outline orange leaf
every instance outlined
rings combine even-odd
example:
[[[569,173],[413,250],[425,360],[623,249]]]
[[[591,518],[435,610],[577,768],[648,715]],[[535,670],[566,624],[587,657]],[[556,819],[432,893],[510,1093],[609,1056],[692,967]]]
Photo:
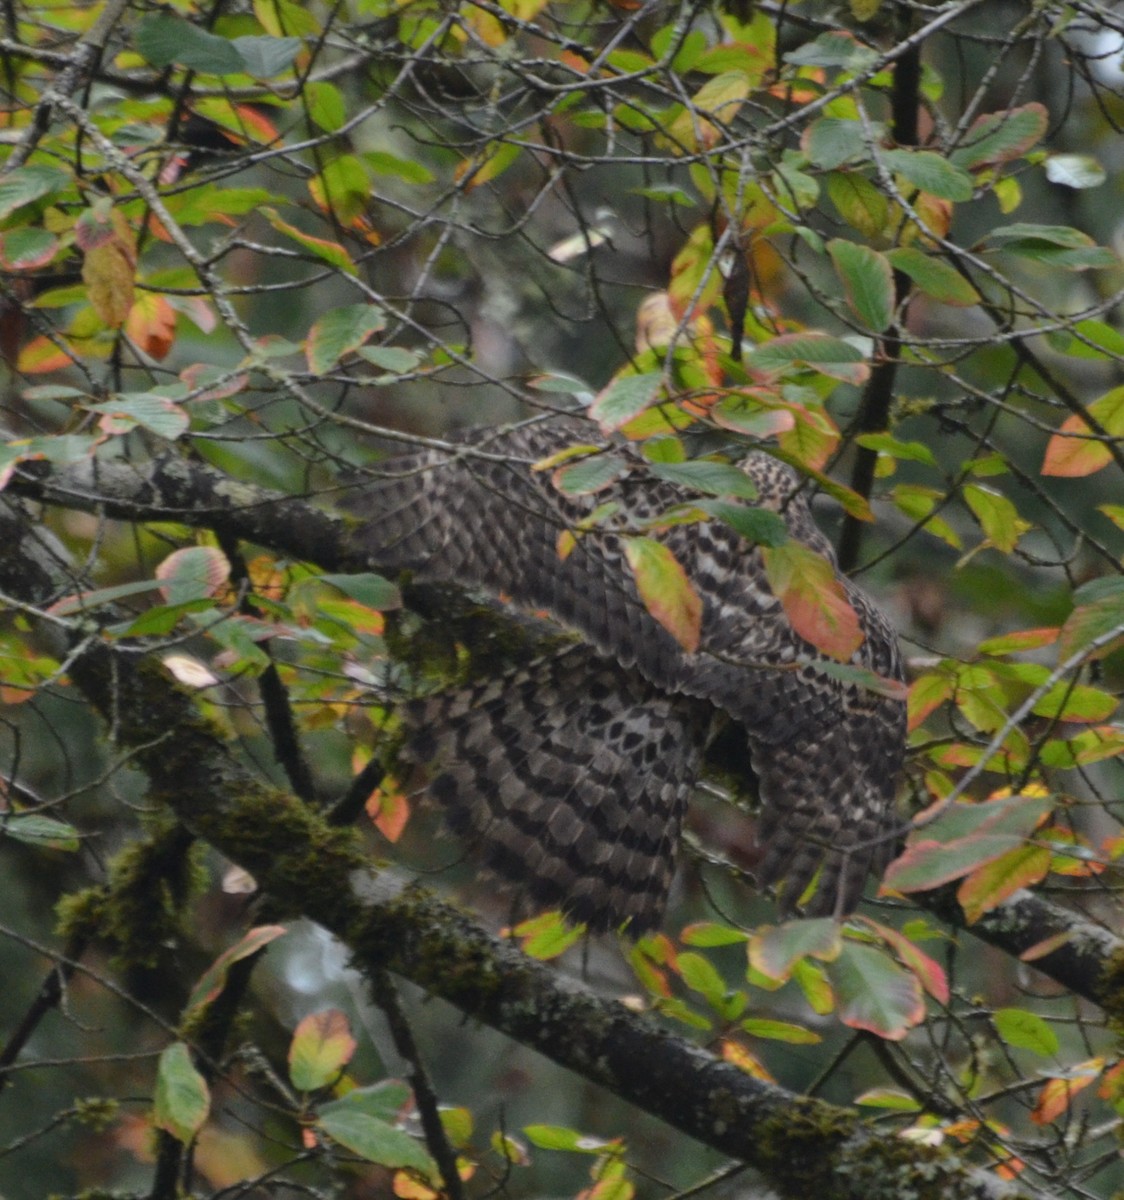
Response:
[[[166,356],[174,343],[176,312],[165,296],[149,292],[143,292],[135,299],[125,324],[125,331],[129,338],[151,357],[161,361]]]
[[[794,631],[818,650],[842,662],[848,662],[865,639],[857,615],[847,597],[845,588],[829,561],[806,546],[791,539],[780,546],[761,548],[767,577],[773,593],[780,600]]]
[[[750,1076],[763,1081],[773,1083],[775,1079],[759,1059],[743,1046],[736,1042],[729,1040],[723,1040],[721,1044],[721,1054],[724,1061],[731,1063]]]
[[[400,791],[386,792],[380,788],[373,791],[366,803],[367,814],[378,829],[391,843],[397,843],[410,817],[410,808],[408,800]]]
[[[53,341],[44,336],[36,336],[20,350],[17,365],[18,371],[23,374],[45,374],[69,368],[76,359],[71,357]]]
[[[1103,1068],[1104,1060],[1098,1057],[1077,1065],[1069,1070],[1064,1078],[1052,1078],[1043,1088],[1034,1109],[1030,1115],[1030,1120],[1036,1124],[1042,1125],[1050,1123],[1068,1108],[1073,1097],[1095,1080]]]
[[[632,570],[641,599],[650,613],[689,654],[696,651],[699,643],[702,613],[702,601],[682,566],[665,545],[648,537],[632,537],[624,542],[625,555]]]
[[[1094,436],[1092,428],[1082,415],[1074,414],[1066,419],[1048,442],[1041,472],[1044,476],[1083,477],[1099,471],[1112,461],[1112,455],[1104,442],[1088,440]],[[1088,405],[1088,415],[1108,434],[1114,436],[1124,435],[1124,387],[1116,387]]]

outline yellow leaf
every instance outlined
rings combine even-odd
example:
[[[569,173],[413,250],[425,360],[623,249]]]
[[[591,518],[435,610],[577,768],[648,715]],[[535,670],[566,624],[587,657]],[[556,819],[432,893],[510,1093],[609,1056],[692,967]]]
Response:
[[[689,654],[698,649],[702,614],[702,602],[682,566],[665,545],[648,537],[633,537],[624,542],[625,555],[633,573],[641,599],[650,613]]]

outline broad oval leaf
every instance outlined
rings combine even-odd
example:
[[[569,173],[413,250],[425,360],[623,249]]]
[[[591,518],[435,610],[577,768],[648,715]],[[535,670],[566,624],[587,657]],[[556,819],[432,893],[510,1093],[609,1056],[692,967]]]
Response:
[[[960,147],[953,152],[951,159],[954,164],[970,169],[987,165],[1006,162],[1019,157],[1032,148],[1045,135],[1050,117],[1042,103],[1032,102],[1024,106],[982,116],[978,118],[967,131]]]
[[[975,287],[947,262],[932,256],[915,247],[897,247],[887,252],[886,256],[894,268],[907,276],[922,292],[941,303],[955,306],[966,307],[978,304],[981,298]]]
[[[834,239],[827,244],[828,251],[844,289],[848,304],[863,323],[875,332],[882,332],[891,324],[894,314],[894,289],[892,267],[885,255],[857,243],[841,239]]]
[[[16,813],[4,812],[0,814],[0,837],[9,837],[17,841],[51,850],[76,851],[80,845],[79,832],[72,825],[52,817],[33,812]]]
[[[1051,853],[1046,847],[1023,843],[1017,845],[973,871],[961,884],[957,892],[957,898],[964,912],[967,923],[972,925],[985,913],[997,907],[1017,891],[1041,881],[1050,871]]]
[[[827,334],[810,331],[802,333],[783,335],[755,348],[747,357],[747,366],[754,370],[766,372],[783,372],[796,367],[804,367],[836,379],[856,385],[862,384],[870,373],[864,352],[851,343]]]
[[[193,1064],[188,1046],[182,1042],[176,1042],[162,1051],[158,1063],[153,1116],[154,1124],[185,1144],[189,1144],[206,1121],[210,1107],[210,1094],[205,1080]]]
[[[168,556],[156,567],[155,578],[161,581],[161,592],[169,604],[181,604],[196,600],[214,597],[227,584],[231,569],[229,561],[220,549],[213,547],[196,546],[179,549]]]
[[[1099,186],[1106,181],[1107,175],[1104,168],[1097,159],[1089,155],[1079,154],[1057,154],[1047,159],[1045,166],[1047,178],[1052,182],[1076,189],[1086,189]]]
[[[809,956],[829,962],[839,954],[841,945],[839,924],[830,917],[788,921],[776,927],[768,926],[760,928],[750,939],[748,951],[750,969],[778,983],[787,980],[798,962]]]
[[[392,1168],[409,1168],[417,1171],[428,1179],[434,1179],[437,1175],[435,1164],[419,1142],[411,1136],[386,1122],[363,1112],[344,1108],[335,1108],[318,1118],[316,1126],[339,1144],[368,1161]]]
[[[344,357],[364,344],[371,335],[385,327],[386,317],[383,308],[370,304],[353,304],[329,311],[312,326],[305,344],[306,355],[310,371],[318,375],[326,373]]]
[[[649,372],[642,374],[630,374],[617,377],[598,395],[590,409],[590,414],[606,433],[614,432],[655,403],[663,389],[663,372]]]
[[[1103,440],[1096,440],[1100,435],[1094,433],[1092,425],[1080,414],[1075,413],[1066,419],[1048,442],[1041,471],[1043,475],[1067,477],[1084,477],[1100,470],[1112,461],[1111,451]],[[1116,387],[1088,404],[1087,415],[1109,435],[1115,438],[1124,436],[1124,387]]]
[[[779,546],[762,548],[763,561],[771,590],[780,601],[794,632],[817,649],[840,662],[848,662],[864,641],[864,636],[857,614],[847,597],[845,587],[828,560],[800,542],[790,539]]]
[[[1041,1016],[1028,1010],[1009,1007],[998,1010],[993,1017],[997,1032],[1003,1041],[1013,1047],[1028,1050],[1042,1057],[1049,1057],[1058,1053],[1059,1039],[1053,1029]]]
[[[634,577],[640,597],[648,611],[689,654],[697,650],[701,631],[702,601],[682,566],[668,547],[648,537],[631,537],[624,540],[624,552]]]
[[[920,190],[938,198],[953,201],[966,201],[972,198],[974,187],[971,177],[962,169],[933,151],[902,149],[882,151],[882,159],[890,169]]]
[[[904,970],[884,952],[875,947],[845,940],[839,957],[829,966],[829,975],[834,985],[840,1020],[850,1027],[871,1032],[887,1040],[900,1040],[925,1016],[925,1006],[920,985],[915,975]]]
[[[334,1082],[356,1050],[357,1044],[351,1032],[347,1016],[340,1009],[328,1009],[307,1016],[300,1021],[294,1033],[288,1055],[290,1080],[297,1090],[306,1092],[318,1090]]]

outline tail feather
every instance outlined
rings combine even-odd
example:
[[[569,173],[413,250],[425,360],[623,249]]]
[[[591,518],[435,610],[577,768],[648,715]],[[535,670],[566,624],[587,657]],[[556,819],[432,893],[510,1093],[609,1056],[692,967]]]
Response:
[[[628,926],[636,934],[660,922],[674,871],[682,819],[700,768],[714,709],[704,702],[660,692],[629,672],[579,647],[489,683],[411,703],[405,714],[412,731],[404,757],[432,768],[429,792],[445,807],[450,826],[480,843],[486,863],[509,880],[523,885],[533,901],[562,908],[573,918],[599,930]]]

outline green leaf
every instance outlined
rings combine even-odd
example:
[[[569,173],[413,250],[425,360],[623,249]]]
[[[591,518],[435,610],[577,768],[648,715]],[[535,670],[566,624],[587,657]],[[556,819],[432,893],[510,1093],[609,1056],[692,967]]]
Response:
[[[229,580],[231,567],[225,555],[216,547],[192,546],[175,551],[159,563],[154,573],[169,604],[179,605],[215,596]]]
[[[857,119],[845,119],[822,117],[807,129],[801,139],[801,148],[811,164],[822,169],[833,170],[846,163],[870,158],[870,151],[865,138],[863,128]],[[881,132],[876,132],[871,134],[877,142]]]
[[[582,1134],[567,1127],[544,1124],[534,1124],[523,1127],[523,1133],[532,1144],[542,1149],[573,1151],[591,1154],[601,1154],[607,1151],[613,1151],[620,1143]]]
[[[1016,1008],[1003,1008],[996,1012],[993,1019],[1000,1038],[1010,1046],[1030,1051],[1042,1057],[1049,1057],[1057,1054],[1059,1050],[1058,1037],[1050,1025],[1040,1016],[1027,1010]]]
[[[305,1092],[317,1091],[336,1081],[356,1050],[357,1043],[351,1032],[347,1016],[341,1010],[332,1008],[308,1015],[299,1022],[293,1036],[288,1053],[289,1077],[295,1089]]]
[[[560,956],[585,935],[586,927],[579,923],[570,925],[560,911],[552,910],[520,923],[512,932],[522,940],[522,950],[530,957],[543,961],[547,961]]]
[[[1116,628],[1124,625],[1124,578],[1110,576],[1084,585],[1074,593],[1075,608],[1063,625],[1058,641],[1058,654],[1064,662],[1101,637],[1107,636]],[[1100,649],[1096,657],[1102,657],[1118,643],[1114,641]]]
[[[670,549],[661,543],[646,537],[630,537],[623,540],[623,548],[641,599],[651,615],[689,654],[698,649],[702,615],[702,601],[683,568]]]
[[[924,1018],[925,1006],[920,984],[913,974],[904,970],[884,952],[876,947],[845,940],[840,955],[830,966],[829,974],[835,990],[840,1020],[850,1027],[871,1032],[887,1040],[901,1040],[911,1028]]]
[[[865,70],[879,59],[878,51],[858,41],[853,34],[840,30],[833,30],[821,34],[814,40],[784,54],[784,60],[794,65],[807,66],[839,67],[854,72]]]
[[[637,375],[625,375],[615,378],[596,398],[590,410],[590,416],[599,423],[606,433],[615,431],[654,404],[663,391],[664,377],[662,372],[649,372]]]
[[[44,229],[32,227],[20,227],[0,232],[0,266],[12,271],[31,270],[44,266],[53,260],[61,244],[56,235]]]
[[[952,153],[951,159],[954,164],[968,169],[1010,161],[1023,155],[1043,137],[1049,124],[1048,112],[1042,104],[1034,102],[1021,107],[982,116],[976,120],[966,133],[961,146]]]
[[[259,210],[273,228],[290,238],[319,258],[333,266],[351,275],[357,275],[357,270],[348,253],[339,243],[311,236],[283,220],[275,210],[270,207],[264,207]]]
[[[399,1080],[385,1080],[376,1084],[348,1091],[338,1100],[323,1104],[318,1108],[321,1115],[342,1111],[350,1111],[364,1114],[394,1124],[412,1097],[411,1087]]]
[[[872,182],[856,172],[833,172],[828,175],[826,183],[828,195],[843,219],[866,238],[873,239],[885,231],[889,216],[889,200]]]
[[[77,851],[81,845],[78,832],[72,825],[51,817],[32,812],[7,812],[0,813],[0,837],[6,836],[23,843],[51,850]]]
[[[347,117],[346,103],[340,90],[332,83],[325,81],[309,81],[304,84],[303,95],[310,118],[318,127],[327,132],[336,132],[346,123]]]
[[[894,290],[892,269],[889,260],[882,254],[858,243],[835,238],[826,245],[838,276],[843,284],[848,304],[863,323],[875,332],[883,332],[891,323],[894,316]]]
[[[905,179],[916,188],[938,198],[953,201],[966,201],[972,198],[974,191],[973,181],[967,172],[933,151],[896,149],[882,151],[882,159],[891,171]]]
[[[421,361],[421,355],[416,351],[406,348],[387,346],[363,346],[356,351],[359,356],[373,365],[391,374],[402,374],[416,369]]]
[[[906,1112],[915,1112],[920,1110],[921,1104],[916,1098],[903,1091],[889,1088],[877,1088],[864,1092],[855,1098],[854,1103],[858,1105],[868,1106]]]
[[[194,24],[170,13],[165,13],[144,19],[136,30],[134,44],[137,51],[152,65],[159,68],[175,63],[207,74],[226,75],[246,72],[246,63],[236,46],[228,39],[211,34]]]
[[[788,537],[788,531],[783,519],[779,514],[769,509],[736,504],[718,500],[700,501],[698,508],[729,526],[749,542],[763,546],[774,547],[783,545]]]
[[[390,611],[401,607],[402,601],[401,594],[397,586],[380,575],[368,572],[354,575],[340,574],[328,574],[311,577],[310,582],[332,585],[355,601],[377,611]]]
[[[720,1002],[726,995],[729,990],[725,981],[710,961],[701,955],[687,950],[677,956],[676,965],[681,978],[688,988],[699,993],[712,1002]]]
[[[554,486],[565,495],[574,496],[592,494],[612,484],[628,471],[628,466],[621,457],[612,453],[600,452],[591,454],[575,463],[559,468],[552,477]]]
[[[1029,523],[1021,519],[1013,503],[1001,494],[978,484],[966,484],[963,488],[964,498],[992,545],[1003,553],[1011,553],[1024,533],[1031,527]]]
[[[954,803],[935,821],[911,834],[906,851],[890,865],[883,879],[887,889],[905,892],[929,890],[962,876],[1022,845],[1054,807],[1052,798],[1038,795],[1019,795],[978,804]]]
[[[406,1168],[416,1170],[429,1179],[436,1178],[436,1167],[429,1155],[416,1139],[386,1122],[363,1112],[337,1107],[320,1115],[315,1125],[339,1144],[366,1160],[390,1168]]]
[[[90,412],[102,414],[102,419],[98,426],[104,431],[114,434],[123,434],[139,427],[146,429],[157,436],[173,441],[186,432],[190,424],[190,419],[183,407],[163,396],[147,393],[122,393],[111,400],[96,404],[87,404],[83,406]]]
[[[915,441],[903,442],[888,433],[861,434],[856,440],[859,445],[896,459],[918,462],[935,467],[937,463],[930,448],[924,443]]]
[[[309,181],[309,188],[318,204],[331,212],[336,221],[344,225],[349,225],[366,212],[370,200],[371,186],[366,168],[357,156],[350,154],[341,154],[325,164],[319,173]]]
[[[1124,360],[1124,334],[1102,321],[1093,318],[1077,322],[1069,328],[1055,332],[1048,339],[1052,347],[1062,353],[1073,357],[1100,360]]]
[[[1091,237],[1071,227],[1016,223],[1010,226],[997,228],[988,233],[983,240],[984,244],[1046,265],[1075,270],[1118,266],[1118,259],[1112,251],[1096,245]]]
[[[816,1044],[822,1041],[821,1035],[798,1024],[776,1020],[761,1018],[749,1018],[741,1021],[741,1028],[751,1036],[763,1039],[779,1041],[789,1044]]]
[[[894,268],[909,277],[922,292],[941,303],[956,306],[967,307],[979,303],[981,298],[975,287],[952,266],[940,259],[932,257],[916,247],[897,247],[887,252],[887,257]]]
[[[870,375],[864,352],[850,343],[834,336],[813,331],[779,336],[755,348],[747,357],[746,366],[751,369],[767,372],[783,372],[796,367],[806,367],[833,378],[859,385]]]
[[[302,48],[302,42],[297,37],[241,36],[233,39],[232,44],[241,57],[246,73],[257,79],[269,79],[281,74],[288,69]]]
[[[318,375],[326,373],[348,354],[362,346],[371,335],[385,327],[386,317],[383,309],[373,304],[353,304],[329,311],[312,326],[305,344],[307,361],[311,372]]]
[[[176,1042],[164,1050],[159,1058],[154,1101],[154,1124],[185,1144],[189,1144],[206,1121],[210,1107],[210,1097],[207,1084],[192,1062],[190,1050],[184,1042]]]
[[[1049,872],[1052,859],[1051,851],[1043,846],[1023,844],[1015,846],[972,871],[959,887],[957,897],[969,925],[973,924],[984,914],[1001,904],[1017,891],[1041,881]]]
[[[379,150],[363,153],[361,157],[376,175],[389,175],[413,184],[422,185],[433,182],[435,177],[431,171],[422,164],[413,160],[402,158],[388,152]]]
[[[719,497],[737,497],[754,501],[758,495],[756,486],[742,470],[734,465],[706,460],[693,460],[684,462],[653,462],[649,468],[650,473],[666,481],[687,489]]]
[[[6,218],[19,208],[38,199],[54,195],[66,189],[73,181],[69,174],[56,168],[39,165],[31,165],[18,168],[0,178],[0,219]]]
[[[712,922],[699,922],[684,928],[679,936],[683,944],[704,947],[711,947],[745,943],[749,937],[744,931]]]
[[[758,929],[750,939],[749,950],[749,962],[752,970],[769,979],[782,983],[789,978],[798,962],[809,956],[828,962],[839,954],[841,945],[841,936],[838,923],[829,917],[788,921],[778,926],[764,926]]]

